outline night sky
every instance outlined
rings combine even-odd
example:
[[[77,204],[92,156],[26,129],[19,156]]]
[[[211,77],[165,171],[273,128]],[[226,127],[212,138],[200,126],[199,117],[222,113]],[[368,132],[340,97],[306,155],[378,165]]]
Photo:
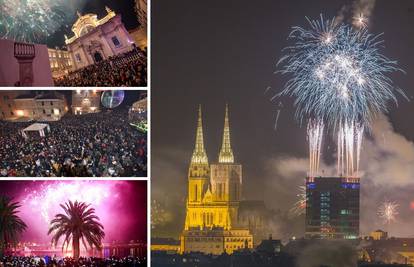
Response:
[[[72,26],[77,19],[77,10],[83,15],[89,13],[93,13],[98,15],[98,19],[102,18],[107,14],[105,8],[107,6],[112,9],[116,13],[122,15],[122,20],[127,30],[131,30],[137,28],[139,25],[136,14],[134,9],[135,5],[135,1],[133,0],[71,0],[71,4],[69,8],[65,8],[64,11],[66,22],[59,30],[49,37],[44,41],[48,47],[54,48],[56,46],[60,47],[64,45],[64,34],[66,34],[70,39],[74,34],[71,29]]]
[[[222,136],[225,103],[229,103],[232,144],[236,160],[243,165],[243,194],[246,199],[264,199],[267,206],[276,210],[288,211],[297,199],[298,186],[303,185],[307,167],[307,154],[306,129],[295,121],[292,100],[284,97],[277,130],[273,130],[280,99],[271,103],[270,98],[281,90],[287,78],[274,73],[282,48],[288,45],[287,37],[293,25],[308,26],[304,16],[317,19],[321,13],[327,18],[332,18],[344,7],[352,7],[353,1],[328,0],[324,1],[199,1],[181,0],[173,1],[161,0],[152,2],[152,180],[153,198],[160,202],[165,210],[165,222],[153,231],[154,236],[160,235],[177,237],[184,224],[187,173],[195,138],[197,105],[202,103],[205,144],[210,163],[217,161]],[[414,104],[400,97],[398,107],[390,103],[390,113],[377,119],[369,136],[365,138],[362,151],[361,167],[365,172],[362,178],[361,205],[361,231],[363,235],[380,227],[397,236],[413,236],[412,223],[414,216],[414,129],[411,117],[414,111]],[[391,76],[396,86],[403,88],[411,100],[413,98],[414,68],[414,2],[410,0],[393,1],[377,0],[370,19],[369,30],[373,33],[384,33],[385,47],[382,52],[389,58],[397,60],[406,74],[398,73]],[[396,222],[386,226],[377,219],[377,209],[380,203],[387,200],[399,203],[399,214]],[[303,235],[303,216],[290,220],[288,228],[275,221],[274,237],[279,238],[285,235]],[[326,170],[332,168],[332,155],[336,150],[326,148],[323,157],[326,162]]]
[[[113,241],[128,242],[131,240],[140,240],[145,242],[147,237],[147,188],[146,181],[29,181],[0,181],[0,196],[7,196],[20,203],[19,213],[18,214],[27,225],[27,229],[23,234],[21,240],[27,242],[34,242],[48,244],[51,240],[47,233],[49,225],[45,220],[41,211],[45,210],[51,219],[58,213],[64,212],[58,205],[66,203],[69,199],[81,201],[91,205],[96,210],[96,214],[99,218],[104,227],[105,235],[104,241],[109,243]],[[77,194],[79,198],[72,198]],[[47,208],[42,209],[42,205]]]

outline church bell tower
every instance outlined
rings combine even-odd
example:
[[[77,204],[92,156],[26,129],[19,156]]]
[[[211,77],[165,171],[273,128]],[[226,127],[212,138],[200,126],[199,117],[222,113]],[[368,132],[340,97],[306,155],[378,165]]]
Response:
[[[242,168],[241,164],[235,163],[233,152],[231,146],[230,136],[229,115],[228,107],[226,104],[224,123],[223,135],[222,144],[218,158],[218,163],[211,165],[211,177],[212,191],[216,201],[225,201],[232,202],[236,205],[241,200],[242,176]]]
[[[202,116],[201,105],[198,111],[198,118],[196,134],[196,138],[195,147],[192,156],[188,174],[188,203],[201,203],[208,186],[209,178],[209,167],[208,158],[204,146],[203,128],[202,121]]]

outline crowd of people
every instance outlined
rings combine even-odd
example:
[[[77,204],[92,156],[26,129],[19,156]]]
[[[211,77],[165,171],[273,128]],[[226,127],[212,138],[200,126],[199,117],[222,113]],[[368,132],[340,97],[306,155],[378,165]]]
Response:
[[[14,177],[18,176],[29,177],[114,177],[147,176],[147,136],[133,127],[128,123],[128,111],[123,109],[80,115],[71,115],[67,114],[58,121],[48,122],[51,130],[43,137],[36,133],[29,134],[25,139],[20,131],[32,123],[10,122],[0,121],[0,176]]]
[[[147,53],[136,46],[133,50],[119,55],[114,56],[100,62],[72,72],[65,76],[54,79],[55,86],[74,87],[97,86],[97,87],[104,86],[108,86],[115,87],[122,86],[143,87],[147,85]]]
[[[10,256],[6,256],[0,259],[0,267],[142,267],[147,267],[146,259],[140,259],[136,257],[128,257],[120,258],[114,257],[106,258],[82,257],[77,260],[70,258],[42,257],[24,257]]]

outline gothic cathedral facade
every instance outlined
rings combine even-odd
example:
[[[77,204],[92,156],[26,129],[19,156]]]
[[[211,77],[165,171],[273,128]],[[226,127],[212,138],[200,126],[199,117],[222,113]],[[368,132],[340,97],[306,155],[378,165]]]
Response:
[[[217,163],[209,164],[208,158],[204,146],[203,128],[202,121],[201,106],[198,112],[198,119],[196,135],[196,142],[189,169],[188,176],[188,194],[186,206],[186,216],[184,230],[181,236],[181,252],[203,252],[209,254],[214,254],[231,253],[235,250],[253,248],[253,237],[249,230],[240,224],[238,218],[238,211],[242,193],[242,168],[241,164],[235,163],[233,152],[231,146],[228,108],[226,105],[222,146],[219,154]]]

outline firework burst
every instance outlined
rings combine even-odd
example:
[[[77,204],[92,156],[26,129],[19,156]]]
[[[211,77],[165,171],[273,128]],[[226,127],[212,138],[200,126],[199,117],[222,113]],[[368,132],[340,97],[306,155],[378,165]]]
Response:
[[[368,20],[362,13],[360,14],[359,15],[354,17],[353,20],[353,25],[359,28],[363,28],[367,27]]]
[[[93,203],[95,206],[100,204],[110,198],[119,198],[119,193],[113,194],[111,192],[112,185],[104,182],[86,181],[77,181],[57,182],[41,184],[37,190],[29,190],[26,196],[22,201],[23,204],[28,204],[32,210],[37,210],[39,215],[45,224],[49,224],[50,221],[59,204],[64,203],[69,200],[74,201],[79,201],[89,203]]]
[[[6,39],[24,42],[42,41],[59,29],[66,19],[64,5],[65,1],[59,0],[0,0],[0,37]]]
[[[151,228],[154,229],[165,222],[165,215],[164,217],[165,211],[159,202],[155,200],[152,200],[151,207]]]
[[[384,223],[389,225],[390,224],[395,221],[396,221],[396,217],[399,213],[398,214],[398,209],[399,205],[395,202],[391,202],[385,201],[386,202],[382,203],[378,209],[378,214],[380,218],[384,221]]]
[[[338,135],[338,174],[351,176],[356,174],[364,129],[370,129],[371,122],[379,114],[387,111],[388,102],[397,102],[396,93],[404,95],[403,91],[394,87],[391,80],[387,75],[392,72],[401,71],[395,61],[390,60],[380,52],[383,42],[380,35],[370,35],[364,26],[357,29],[343,23],[335,23],[335,19],[331,20],[324,20],[322,16],[320,20],[308,20],[311,28],[307,29],[298,26],[294,27],[288,38],[294,41],[293,45],[284,49],[284,54],[278,63],[280,73],[291,76],[284,88],[277,96],[287,95],[295,98],[296,117],[301,123],[308,120],[308,136],[316,136],[310,139],[311,154],[316,152],[317,157],[320,157],[320,148],[312,151],[312,147],[317,148],[321,141],[322,135],[314,135],[316,120],[318,125],[324,125]],[[310,157],[312,162],[320,162],[319,158]],[[319,166],[314,166],[313,170]]]

